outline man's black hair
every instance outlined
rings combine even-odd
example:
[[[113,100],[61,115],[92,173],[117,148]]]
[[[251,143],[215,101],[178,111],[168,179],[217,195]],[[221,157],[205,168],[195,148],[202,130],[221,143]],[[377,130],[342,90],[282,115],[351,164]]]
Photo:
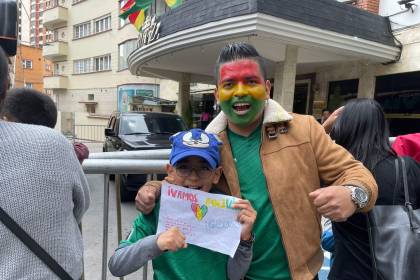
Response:
[[[13,121],[30,124],[40,125],[54,128],[57,121],[57,109],[52,99],[46,95],[33,89],[25,88],[16,88],[7,92],[2,109],[1,115],[9,118]]]
[[[237,42],[233,43],[227,45],[222,49],[216,62],[214,74],[216,84],[218,83],[219,75],[220,65],[224,63],[242,59],[250,59],[254,60],[259,64],[261,73],[266,80],[266,71],[264,62],[262,58],[257,51],[252,45],[245,43],[241,42]]]
[[[330,112],[331,112],[329,108],[324,108],[323,110],[322,108],[322,113],[327,112],[325,111]]]
[[[0,47],[0,104],[1,102],[5,96],[6,91],[8,87],[9,81],[9,74],[8,59],[6,55],[1,46]]]

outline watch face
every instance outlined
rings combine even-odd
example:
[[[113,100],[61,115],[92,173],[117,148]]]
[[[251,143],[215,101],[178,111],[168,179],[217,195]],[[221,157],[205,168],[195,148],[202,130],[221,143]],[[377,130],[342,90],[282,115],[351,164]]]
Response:
[[[362,204],[367,202],[368,201],[368,197],[364,190],[363,190],[359,188],[355,188],[354,192],[356,200],[360,203],[362,203]]]

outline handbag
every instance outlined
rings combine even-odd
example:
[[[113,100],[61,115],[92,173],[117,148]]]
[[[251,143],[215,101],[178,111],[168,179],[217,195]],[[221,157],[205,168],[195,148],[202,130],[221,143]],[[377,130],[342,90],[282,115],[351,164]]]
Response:
[[[17,237],[47,266],[62,280],[73,280],[73,278],[51,257],[49,253],[44,250],[32,237],[27,234],[25,230],[20,227],[8,214],[1,206],[0,209],[0,219],[7,228]]]
[[[420,209],[414,210],[410,202],[407,181],[407,174],[404,160],[400,158],[395,159],[396,177],[396,191],[402,182],[403,183],[405,199],[405,205],[377,205],[368,213],[367,218],[370,248],[372,257],[373,275],[373,279],[407,280],[412,279],[419,279],[420,275]],[[402,176],[402,181],[399,175],[399,162],[401,162]]]

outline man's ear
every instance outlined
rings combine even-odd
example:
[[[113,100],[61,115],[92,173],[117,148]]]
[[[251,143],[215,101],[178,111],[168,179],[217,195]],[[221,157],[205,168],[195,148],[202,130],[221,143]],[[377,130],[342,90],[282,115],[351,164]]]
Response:
[[[270,99],[271,83],[269,80],[266,80],[265,84],[266,90],[266,99]]]
[[[212,184],[217,184],[219,181],[222,174],[222,167],[220,166],[216,168],[214,174],[213,181],[212,179]]]
[[[216,87],[213,94],[217,102],[217,104],[221,103],[219,101],[219,97],[218,88],[216,85]]]

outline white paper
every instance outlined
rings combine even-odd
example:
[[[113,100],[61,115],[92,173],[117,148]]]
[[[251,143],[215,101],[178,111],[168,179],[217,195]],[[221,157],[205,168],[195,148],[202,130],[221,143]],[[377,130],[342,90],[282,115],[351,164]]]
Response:
[[[164,181],[162,185],[161,194],[161,198],[157,233],[160,233],[174,226],[178,227],[181,232],[185,235],[187,243],[195,245],[228,255],[233,257],[238,247],[240,240],[241,226],[237,219],[239,210],[231,208],[236,198],[229,196],[209,193],[169,184]]]

